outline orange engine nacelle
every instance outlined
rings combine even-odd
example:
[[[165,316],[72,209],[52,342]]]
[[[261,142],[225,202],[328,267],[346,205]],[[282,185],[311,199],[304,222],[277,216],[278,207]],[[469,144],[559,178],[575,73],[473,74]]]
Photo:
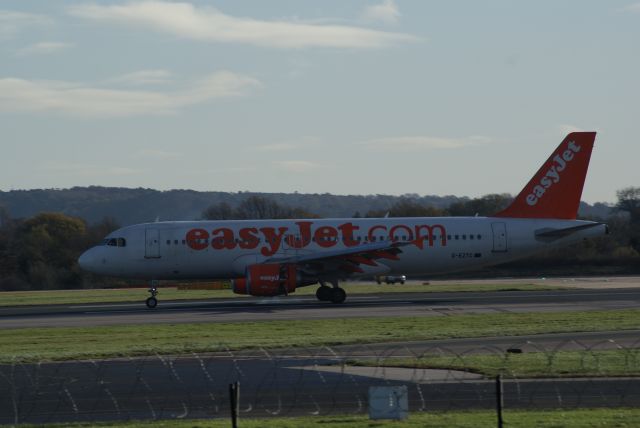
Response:
[[[295,265],[289,264],[256,264],[248,267],[246,277],[232,280],[232,288],[234,293],[241,294],[247,294],[255,296],[273,296],[281,294],[287,294],[295,292],[297,281],[297,273]]]

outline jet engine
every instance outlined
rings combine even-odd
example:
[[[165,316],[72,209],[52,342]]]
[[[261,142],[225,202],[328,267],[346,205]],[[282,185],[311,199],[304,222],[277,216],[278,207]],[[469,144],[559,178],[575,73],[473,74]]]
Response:
[[[234,293],[239,294],[247,294],[255,296],[272,296],[293,293],[299,283],[295,264],[277,264],[256,264],[248,267],[246,277],[232,280],[232,288]]]

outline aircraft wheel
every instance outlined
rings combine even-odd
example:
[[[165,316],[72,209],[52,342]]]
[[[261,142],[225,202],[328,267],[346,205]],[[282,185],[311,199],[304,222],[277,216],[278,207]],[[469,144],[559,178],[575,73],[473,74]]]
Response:
[[[317,289],[316,294],[316,296],[318,300],[323,301],[329,301],[331,298],[331,288],[326,286],[321,286]]]
[[[150,298],[146,299],[146,306],[151,309],[155,308],[157,305],[157,299],[154,297],[148,297]]]
[[[342,303],[345,301],[346,297],[346,292],[341,288],[332,288],[331,291],[331,295],[330,299],[332,303]]]

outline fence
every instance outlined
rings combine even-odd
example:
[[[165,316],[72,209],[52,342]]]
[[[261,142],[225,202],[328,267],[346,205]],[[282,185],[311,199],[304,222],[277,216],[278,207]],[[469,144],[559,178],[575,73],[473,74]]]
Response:
[[[627,341],[622,345],[611,339],[586,345],[576,341],[557,343],[529,341],[498,346],[430,346],[428,342],[390,345],[368,345],[314,348],[231,350],[221,347],[209,353],[174,356],[156,355],[143,357],[65,362],[14,362],[0,365],[0,423],[5,424],[154,419],[229,417],[229,385],[238,381],[241,386],[239,413],[241,417],[259,417],[366,413],[368,409],[368,387],[407,385],[410,412],[459,409],[491,409],[495,407],[496,388],[495,375],[501,374],[505,408],[556,408],[640,406],[640,339],[634,343]]]

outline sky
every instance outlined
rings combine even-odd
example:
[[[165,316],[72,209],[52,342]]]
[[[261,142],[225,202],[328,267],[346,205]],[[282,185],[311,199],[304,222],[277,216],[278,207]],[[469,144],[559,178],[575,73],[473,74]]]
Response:
[[[640,117],[640,2],[571,0],[511,1],[338,0],[202,1],[77,1],[3,0],[0,4],[0,190],[73,187],[90,185],[200,190],[353,194],[401,194],[479,196],[491,193],[518,193],[567,133],[575,129],[598,132],[582,200],[589,202],[616,202],[616,190],[640,184],[640,143],[635,126]]]

